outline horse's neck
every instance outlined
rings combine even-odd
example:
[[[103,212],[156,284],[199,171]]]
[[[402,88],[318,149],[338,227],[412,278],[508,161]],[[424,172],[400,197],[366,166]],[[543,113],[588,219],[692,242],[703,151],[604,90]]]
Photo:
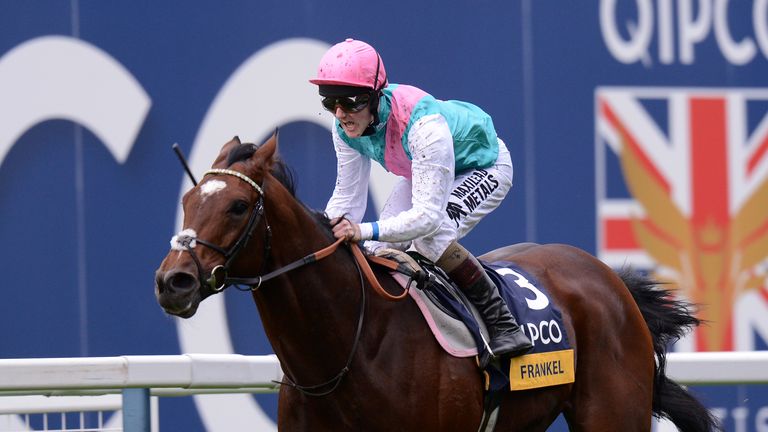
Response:
[[[327,362],[335,367],[344,360],[350,349],[355,334],[362,298],[359,275],[347,247],[343,246],[326,258],[306,265],[267,282],[255,296],[265,331],[276,353],[289,369],[302,358],[328,356]],[[274,221],[272,228],[272,250],[268,270],[279,268],[328,246],[334,241],[327,228],[323,226],[301,205],[281,206],[282,214],[268,214],[270,222]],[[330,372],[323,369],[321,360],[317,377],[308,376],[303,379],[321,379]]]

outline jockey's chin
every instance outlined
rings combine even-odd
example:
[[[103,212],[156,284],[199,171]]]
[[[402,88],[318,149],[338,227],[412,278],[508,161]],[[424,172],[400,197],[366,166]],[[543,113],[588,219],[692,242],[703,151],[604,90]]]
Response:
[[[373,121],[373,117],[369,108],[368,108],[356,113],[350,113],[344,112],[339,108],[336,113],[336,117],[347,136],[351,138],[360,138],[366,129]]]
[[[350,138],[356,138],[360,137],[365,129],[365,126],[361,127],[361,126],[354,122],[349,122],[341,121],[342,127],[346,133]]]

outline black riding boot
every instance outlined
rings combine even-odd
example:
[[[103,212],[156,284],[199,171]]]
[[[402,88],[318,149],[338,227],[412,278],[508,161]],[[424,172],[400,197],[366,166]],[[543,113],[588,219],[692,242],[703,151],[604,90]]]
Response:
[[[458,243],[453,242],[444,253],[436,264],[443,269],[475,306],[480,313],[490,334],[491,340],[489,344],[494,356],[499,357],[513,357],[522,355],[529,351],[533,346],[529,339],[523,332],[500,295],[498,289],[486,273],[476,258]]]

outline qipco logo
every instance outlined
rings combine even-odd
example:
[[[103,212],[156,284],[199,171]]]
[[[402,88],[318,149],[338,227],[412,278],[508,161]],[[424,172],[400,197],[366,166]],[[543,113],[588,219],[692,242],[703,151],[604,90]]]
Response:
[[[601,0],[599,13],[601,33],[606,46],[613,57],[620,62],[628,64],[642,62],[644,66],[651,67],[657,54],[660,64],[695,64],[695,47],[713,36],[722,57],[732,65],[745,65],[760,57],[768,59],[768,0],[752,0],[750,9],[747,2],[730,2],[726,0],[635,0],[633,9],[624,3],[620,13],[617,9],[618,0]],[[749,23],[748,28],[731,29],[732,22]],[[737,16],[737,12],[744,15],[746,10],[751,12],[751,16]],[[651,51],[651,44],[655,40],[657,49]]]

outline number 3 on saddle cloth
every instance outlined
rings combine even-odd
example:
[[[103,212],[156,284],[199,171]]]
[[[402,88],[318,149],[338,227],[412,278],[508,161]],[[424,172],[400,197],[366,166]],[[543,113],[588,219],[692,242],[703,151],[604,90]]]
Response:
[[[420,260],[422,269],[433,274],[435,282],[410,290],[410,294],[418,306],[437,340],[446,352],[457,357],[468,357],[477,356],[479,365],[484,371],[486,378],[485,387],[487,391],[494,392],[509,386],[510,390],[522,390],[571,383],[575,378],[573,350],[570,346],[560,312],[550,300],[546,288],[542,286],[531,276],[514,264],[507,262],[482,263],[486,271],[499,288],[503,298],[534,347],[528,354],[505,360],[503,365],[491,360],[486,342],[489,336],[476,310],[456,286],[449,282],[442,271],[429,263]],[[395,279],[405,286],[409,280],[403,274],[394,273]]]

